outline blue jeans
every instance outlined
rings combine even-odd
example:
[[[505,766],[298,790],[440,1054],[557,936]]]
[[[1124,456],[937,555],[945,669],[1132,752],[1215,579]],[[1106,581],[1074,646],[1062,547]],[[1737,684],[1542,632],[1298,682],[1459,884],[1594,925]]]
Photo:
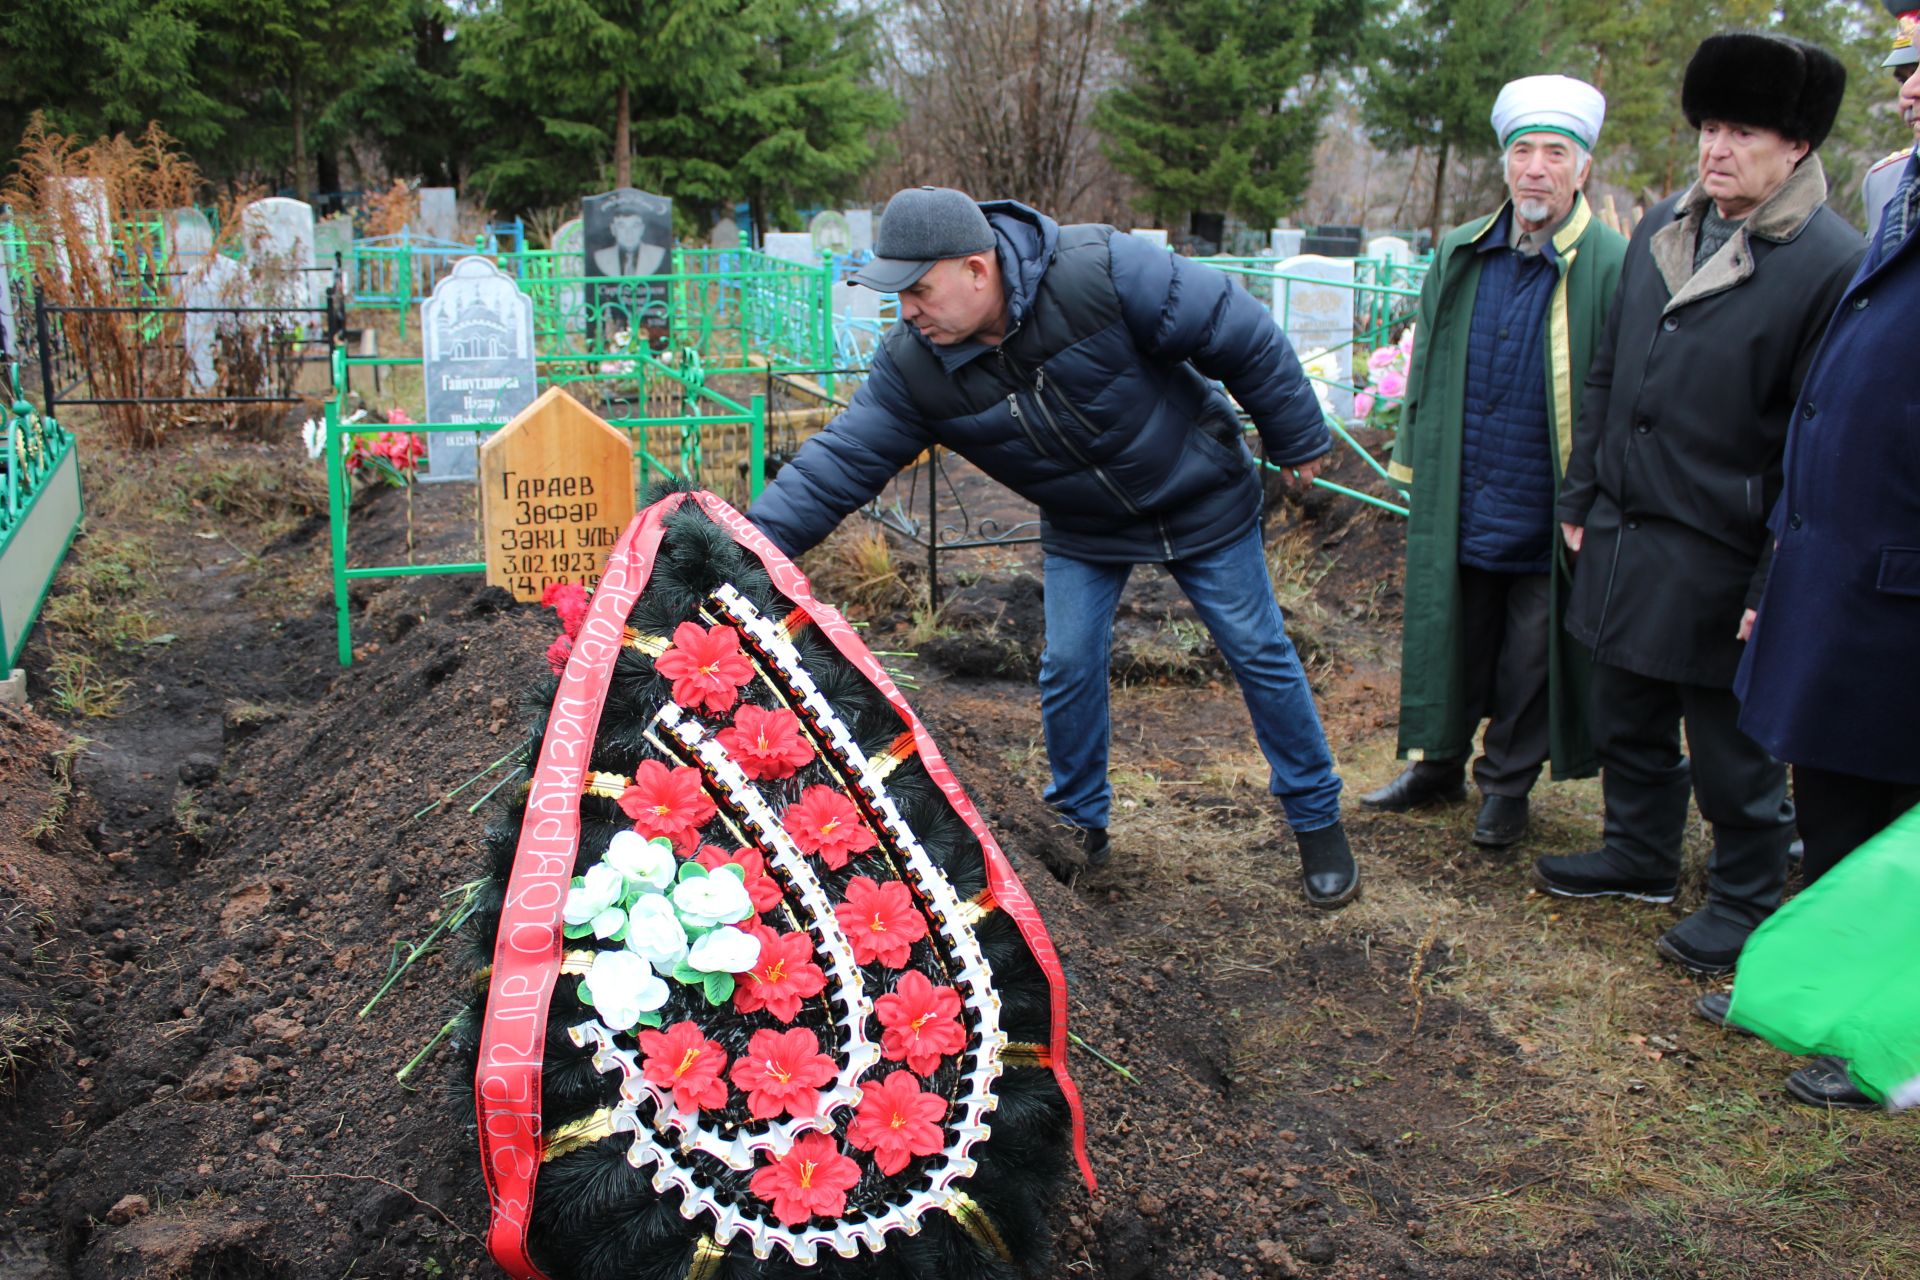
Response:
[[[1208,629],[1240,685],[1259,745],[1271,768],[1270,791],[1279,798],[1296,832],[1322,829],[1339,822],[1341,788],[1304,672],[1273,594],[1257,524],[1235,541],[1214,551],[1166,565]],[[1114,613],[1132,566],[1125,563],[1095,563],[1047,553],[1044,566],[1046,642],[1039,675],[1042,716],[1052,775],[1044,800],[1076,827],[1107,828],[1112,796],[1107,776],[1109,747],[1109,661]]]

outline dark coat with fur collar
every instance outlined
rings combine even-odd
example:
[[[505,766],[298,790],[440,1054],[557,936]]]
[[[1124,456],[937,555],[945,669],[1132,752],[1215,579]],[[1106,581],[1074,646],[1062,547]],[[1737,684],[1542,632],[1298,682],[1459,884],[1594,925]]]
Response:
[[[1822,330],[1865,249],[1860,234],[1825,206],[1826,181],[1817,155],[1811,155],[1698,272],[1692,269],[1699,224],[1709,197],[1697,186],[1649,211],[1631,239],[1606,333],[1592,362],[1557,511],[1560,521],[1585,527],[1565,627],[1602,662],[1658,679],[1730,689],[1742,651],[1736,634],[1744,611],[1760,599],[1771,542],[1765,522],[1782,485],[1782,456],[1789,418]]]

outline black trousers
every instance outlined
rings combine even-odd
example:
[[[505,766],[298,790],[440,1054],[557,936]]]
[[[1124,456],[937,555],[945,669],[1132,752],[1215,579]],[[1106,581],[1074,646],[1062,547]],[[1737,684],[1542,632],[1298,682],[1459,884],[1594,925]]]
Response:
[[[1792,771],[1798,826],[1806,847],[1802,869],[1803,884],[1810,885],[1860,845],[1920,803],[1920,785],[1885,782],[1796,764]]]
[[[1472,725],[1487,720],[1479,757],[1473,763],[1474,780],[1483,794],[1523,797],[1529,793],[1549,755],[1548,651],[1550,622],[1550,575],[1544,574],[1496,573],[1461,565],[1457,567],[1461,583],[1467,719]],[[1416,762],[1416,775],[1431,783],[1450,785],[1461,776],[1466,758]]]
[[[1777,907],[1783,894],[1795,816],[1786,796],[1787,770],[1737,728],[1739,704],[1731,690],[1675,683],[1596,663],[1592,686],[1592,718],[1596,749],[1602,768],[1606,846],[1649,879],[1679,875],[1690,791],[1714,834],[1714,849],[1709,865],[1709,906],[1733,921],[1755,926]],[[1691,757],[1682,754],[1681,731],[1683,721]]]

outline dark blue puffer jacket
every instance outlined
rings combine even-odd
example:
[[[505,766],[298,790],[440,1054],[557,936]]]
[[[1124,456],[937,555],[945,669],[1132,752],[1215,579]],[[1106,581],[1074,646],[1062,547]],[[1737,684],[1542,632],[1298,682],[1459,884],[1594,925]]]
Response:
[[[1090,562],[1164,562],[1214,550],[1242,534],[1258,517],[1261,498],[1231,400],[1209,379],[1221,381],[1251,416],[1274,463],[1294,466],[1325,454],[1331,442],[1317,399],[1284,335],[1265,307],[1223,273],[1102,225],[1064,227],[1023,205],[1011,201],[982,204],[996,232],[1011,324],[1004,343],[934,347],[907,324],[891,330],[849,409],[803,447],[747,514],[789,555],[811,548],[927,447],[949,447],[1040,508],[1045,549]]]

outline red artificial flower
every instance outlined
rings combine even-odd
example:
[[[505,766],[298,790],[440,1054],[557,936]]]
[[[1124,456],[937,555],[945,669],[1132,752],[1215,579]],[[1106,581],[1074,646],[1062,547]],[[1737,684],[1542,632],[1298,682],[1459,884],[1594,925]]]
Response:
[[[825,975],[813,958],[813,944],[810,935],[802,931],[780,935],[763,925],[750,930],[761,942],[760,958],[749,972],[738,976],[733,1000],[736,1011],[745,1014],[764,1009],[782,1023],[790,1023],[797,1015],[803,1001],[820,993],[826,985]]]
[[[811,1132],[797,1139],[787,1153],[755,1172],[750,1184],[753,1194],[772,1205],[775,1216],[787,1227],[801,1227],[815,1214],[832,1219],[846,1212],[846,1192],[858,1184],[861,1174],[857,1163],[843,1154],[831,1135]]]
[[[573,637],[564,633],[551,644],[546,652],[546,658],[553,673],[558,676],[563,674],[573,648]]]
[[[658,674],[672,681],[673,701],[690,709],[704,708],[715,713],[725,712],[735,704],[739,687],[753,680],[754,672],[747,658],[740,652],[738,636],[731,627],[721,624],[708,629],[687,621],[676,628],[669,647],[654,661]]]
[[[804,789],[798,801],[788,807],[782,815],[782,825],[802,852],[820,855],[828,868],[836,870],[845,866],[851,854],[862,852],[876,845],[877,839],[863,821],[852,801],[839,791],[824,785],[811,785]]]
[[[814,758],[815,748],[803,731],[797,714],[787,709],[767,710],[751,704],[740,706],[733,724],[715,735],[720,744],[748,777],[758,780],[777,780],[789,777]]]
[[[945,1098],[921,1090],[915,1076],[907,1071],[894,1071],[884,1082],[868,1081],[861,1085],[863,1097],[847,1131],[847,1140],[854,1148],[873,1152],[876,1165],[882,1173],[891,1176],[904,1169],[912,1157],[938,1154],[946,1142],[939,1124],[949,1109]]]
[[[728,1098],[728,1087],[723,1074],[727,1065],[727,1055],[720,1044],[705,1037],[696,1023],[684,1019],[665,1030],[643,1030],[637,1036],[644,1058],[644,1079],[656,1086],[671,1088],[675,1104],[685,1111],[724,1108]]]
[[[796,1028],[783,1032],[771,1029],[755,1031],[746,1053],[736,1059],[729,1074],[733,1083],[748,1095],[748,1108],[755,1119],[773,1119],[784,1113],[795,1117],[814,1116],[819,1110],[819,1089],[833,1080],[836,1073],[832,1060],[820,1051],[814,1031],[804,1028]]]
[[[560,620],[566,637],[576,637],[589,608],[588,593],[582,584],[575,582],[553,582],[542,591],[541,606],[554,609]]]
[[[729,853],[713,845],[701,845],[695,859],[699,865],[710,871],[732,863],[740,866],[744,873],[745,886],[756,914],[764,912],[779,904],[783,895],[779,883],[767,874],[763,854],[753,847],[737,849]]]
[[[927,934],[926,920],[916,909],[909,888],[898,879],[878,883],[865,876],[855,876],[846,885],[845,900],[835,906],[835,914],[854,951],[856,961],[863,966],[877,961],[892,969],[906,966],[912,945]]]
[[[912,1071],[930,1077],[944,1056],[958,1053],[965,1047],[966,1034],[957,1019],[963,1001],[951,986],[936,986],[922,973],[912,969],[901,977],[893,992],[876,998],[875,1013],[884,1028],[881,1047],[887,1060],[904,1061]]]
[[[700,770],[690,766],[678,766],[670,769],[659,761],[650,759],[641,762],[636,770],[633,784],[626,788],[618,802],[623,811],[634,820],[634,828],[646,837],[665,836],[679,846],[696,840],[698,828],[716,815],[718,808],[704,790]]]

